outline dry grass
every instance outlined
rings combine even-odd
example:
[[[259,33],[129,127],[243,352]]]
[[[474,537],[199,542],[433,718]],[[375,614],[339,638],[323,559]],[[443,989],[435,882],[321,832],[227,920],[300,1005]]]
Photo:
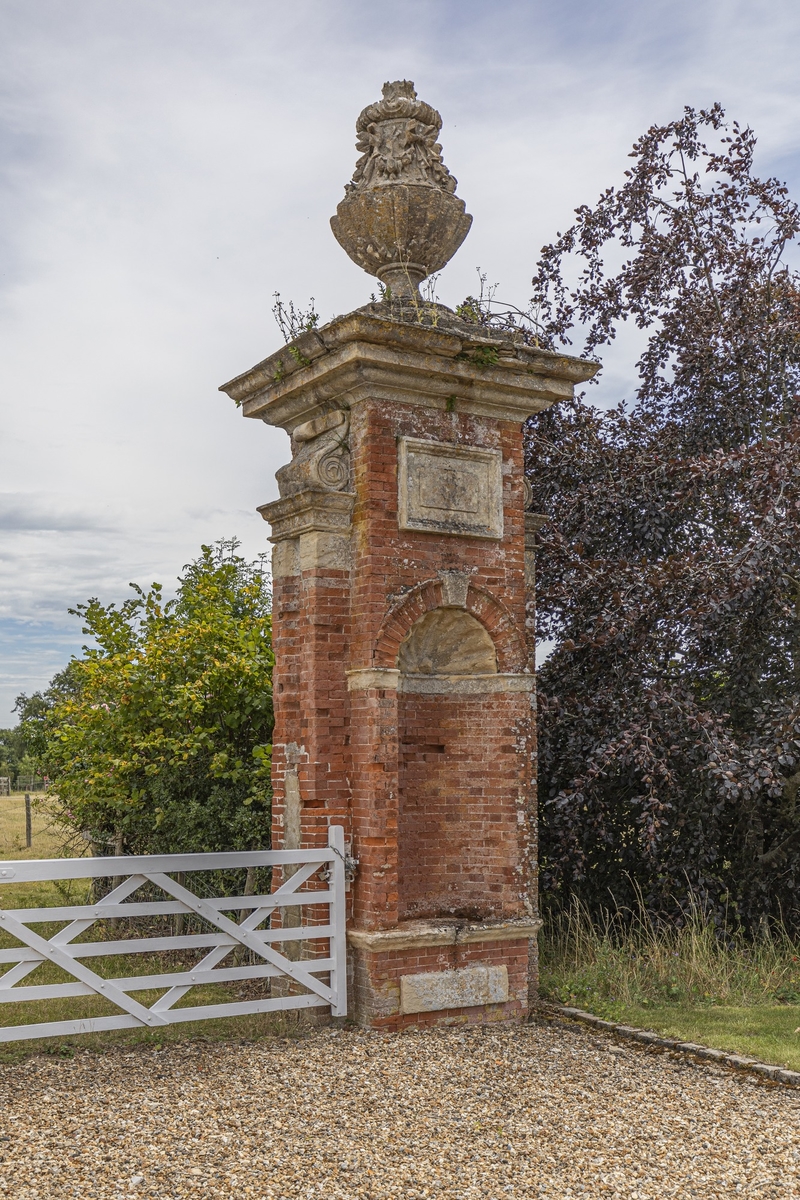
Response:
[[[779,926],[754,941],[739,933],[720,933],[697,911],[682,928],[657,930],[644,914],[608,914],[596,924],[577,903],[569,912],[547,922],[541,940],[541,988],[546,997],[667,1036],[703,1044],[800,1070],[800,947]]]
[[[0,797],[0,859],[39,859],[60,857],[62,853],[63,835],[54,824],[47,805],[47,798],[43,795],[32,795],[32,845],[29,850],[26,846],[25,821],[25,802],[23,793]]]
[[[593,1004],[613,1001],[624,1005],[675,1004],[751,1006],[779,1002],[800,1004],[800,946],[780,927],[775,925],[754,941],[739,931],[720,931],[696,910],[681,928],[657,929],[643,910],[635,914],[606,912],[601,922],[593,921],[589,913],[576,902],[566,913],[547,920],[542,938],[542,982],[547,993],[565,1003]]]

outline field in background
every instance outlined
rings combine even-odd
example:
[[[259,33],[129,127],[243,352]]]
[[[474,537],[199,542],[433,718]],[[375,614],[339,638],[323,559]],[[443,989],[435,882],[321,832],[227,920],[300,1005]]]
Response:
[[[32,795],[32,849],[26,849],[25,812],[24,794],[16,793],[9,796],[0,796],[0,859],[40,859],[58,857],[61,853],[60,835],[53,827],[45,806],[47,801],[43,795]]]

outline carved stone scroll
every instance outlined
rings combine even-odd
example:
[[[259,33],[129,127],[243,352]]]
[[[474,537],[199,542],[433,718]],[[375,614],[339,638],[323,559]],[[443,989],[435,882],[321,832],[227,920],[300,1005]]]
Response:
[[[311,488],[321,488],[333,491],[347,491],[350,479],[349,416],[347,412],[338,410],[296,427],[292,437],[292,462],[278,470],[276,476],[281,497],[286,497]]]

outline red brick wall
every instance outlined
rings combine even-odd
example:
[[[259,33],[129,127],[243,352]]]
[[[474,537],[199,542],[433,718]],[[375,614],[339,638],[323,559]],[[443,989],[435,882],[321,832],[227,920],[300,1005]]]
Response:
[[[352,414],[350,441],[354,457],[356,501],[354,513],[355,540],[352,665],[372,666],[379,632],[388,608],[405,592],[444,569],[471,572],[475,585],[487,589],[513,614],[523,637],[525,616],[523,478],[522,435],[518,424],[373,400],[357,405]],[[503,541],[402,530],[398,528],[397,439],[403,435],[501,450],[503,458],[504,534]]]
[[[350,433],[355,493],[352,570],[318,569],[274,580],[275,701],[273,846],[283,845],[283,783],[286,766],[297,768],[302,799],[302,844],[324,844],[329,823],[343,824],[361,864],[349,898],[349,917],[355,928],[387,928],[406,918],[451,915],[473,918],[522,916],[529,866],[528,823],[519,824],[520,803],[530,805],[533,739],[528,693],[466,696],[404,694],[388,689],[347,692],[348,669],[396,666],[396,650],[415,614],[441,602],[440,570],[470,573],[468,607],[494,637],[500,671],[521,671],[529,660],[526,645],[522,444],[519,424],[375,400],[361,401],[353,408]],[[398,529],[397,440],[404,435],[502,450],[505,530],[502,541]],[[422,1014],[406,1018],[386,1017],[390,1024],[421,1024],[453,1019],[478,1020],[520,1014],[527,977],[527,942],[459,949],[459,962],[490,961],[507,964],[515,979],[509,1004],[451,1014]],[[457,966],[449,950],[377,956],[356,956],[355,973],[373,999],[398,987],[398,975]]]
[[[528,770],[520,747],[527,744],[530,730],[530,702],[528,694],[496,695],[431,695],[409,694],[400,697],[400,798],[398,836],[399,858],[398,885],[400,919],[449,915],[476,920],[517,916],[524,912],[520,893],[524,890],[527,824],[518,823],[518,811],[526,815]]]
[[[302,845],[326,845],[329,823],[342,824],[350,837],[350,769],[348,699],[345,671],[350,619],[350,575],[342,571],[315,571],[276,578],[273,589],[273,645],[275,656],[273,691],[275,714],[272,774],[273,795],[272,848],[283,848],[284,782],[286,767],[297,769],[303,803],[301,818]],[[276,869],[273,887],[281,885],[282,872]]]

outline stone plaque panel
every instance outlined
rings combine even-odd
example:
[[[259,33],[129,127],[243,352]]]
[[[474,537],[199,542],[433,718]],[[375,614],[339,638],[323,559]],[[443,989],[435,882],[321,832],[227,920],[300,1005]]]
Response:
[[[398,454],[398,517],[400,528],[406,529],[499,539],[503,534],[502,481],[502,458],[501,451],[406,437],[400,439]]]
[[[400,980],[401,996],[401,1014],[410,1014],[507,1002],[509,996],[508,971],[506,966],[485,966],[481,965],[438,972],[402,976]]]

